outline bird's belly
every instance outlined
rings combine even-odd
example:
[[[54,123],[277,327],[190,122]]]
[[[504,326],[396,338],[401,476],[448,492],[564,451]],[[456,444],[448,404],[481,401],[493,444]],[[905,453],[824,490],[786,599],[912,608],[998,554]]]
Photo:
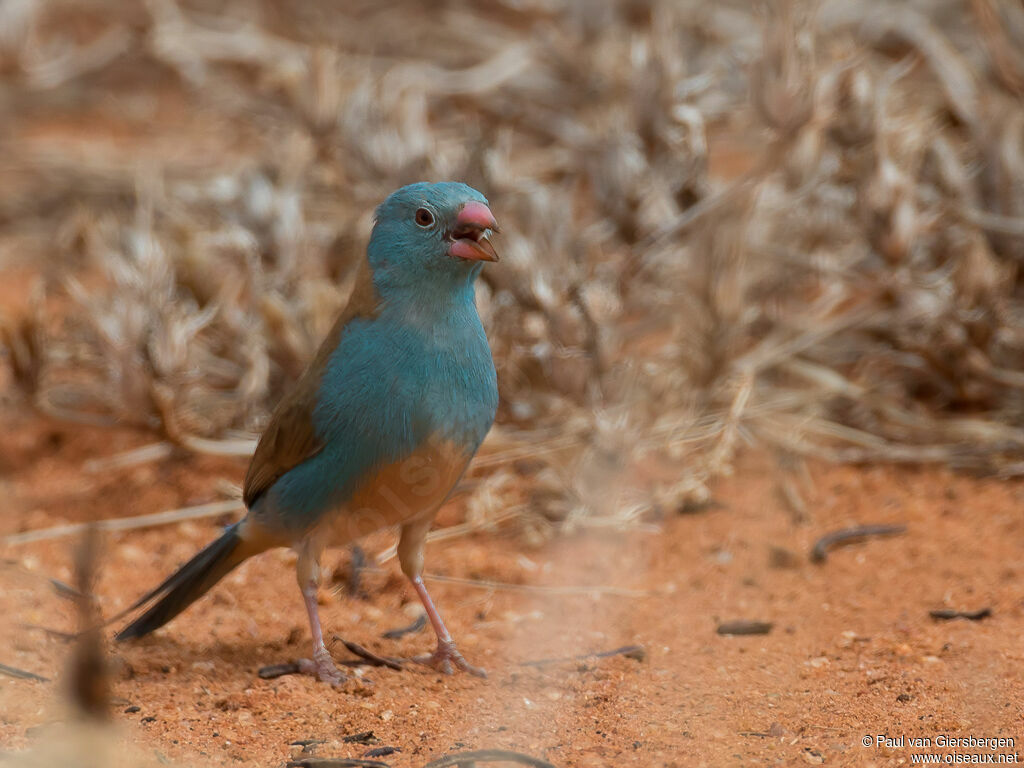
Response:
[[[450,441],[430,441],[403,460],[378,468],[355,491],[342,507],[320,521],[313,535],[325,546],[340,546],[377,530],[434,514],[450,493],[465,470],[470,458],[466,451]]]

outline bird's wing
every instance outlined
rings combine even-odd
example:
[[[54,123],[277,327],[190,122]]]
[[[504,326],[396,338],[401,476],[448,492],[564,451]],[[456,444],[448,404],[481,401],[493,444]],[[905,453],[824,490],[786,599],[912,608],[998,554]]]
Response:
[[[259,440],[244,481],[243,496],[245,504],[249,507],[285,473],[318,453],[324,447],[316,434],[313,423],[313,413],[322,376],[332,353],[336,348],[348,323],[355,318],[376,316],[378,300],[368,265],[364,263],[360,268],[349,302],[322,343],[314,359],[291,391],[284,396],[274,411],[268,426]]]

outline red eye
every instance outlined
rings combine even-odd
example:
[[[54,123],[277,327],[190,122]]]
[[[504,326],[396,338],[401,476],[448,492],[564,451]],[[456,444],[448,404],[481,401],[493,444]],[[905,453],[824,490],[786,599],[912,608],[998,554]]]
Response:
[[[418,225],[422,227],[430,227],[434,222],[434,218],[431,212],[424,208],[419,208],[415,214],[415,220]]]

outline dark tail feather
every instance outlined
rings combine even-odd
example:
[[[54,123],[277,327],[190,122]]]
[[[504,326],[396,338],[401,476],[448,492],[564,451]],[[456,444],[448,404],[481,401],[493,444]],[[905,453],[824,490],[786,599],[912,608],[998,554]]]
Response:
[[[144,596],[124,613],[130,612],[154,600],[158,601],[116,635],[115,639],[119,641],[143,636],[164,625],[188,607],[247,557],[249,553],[237,551],[242,540],[237,523],[227,528],[222,536],[207,546],[156,588]]]

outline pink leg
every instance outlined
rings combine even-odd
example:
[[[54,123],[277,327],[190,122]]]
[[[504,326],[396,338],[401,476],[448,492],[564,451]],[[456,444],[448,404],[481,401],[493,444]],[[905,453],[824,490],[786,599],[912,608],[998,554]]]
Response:
[[[428,665],[446,674],[453,674],[452,665],[461,670],[480,677],[487,677],[486,672],[482,669],[469,664],[457,649],[453,640],[426,589],[421,577],[417,575],[410,579],[424,608],[437,636],[437,647],[433,654],[414,658],[414,661]]]
[[[337,686],[343,685],[347,677],[338,669],[325,645],[318,613],[317,595],[318,587],[315,581],[310,580],[301,590],[308,615],[313,642],[313,652],[312,659],[300,659],[299,664],[300,672],[314,676],[319,680]]]

